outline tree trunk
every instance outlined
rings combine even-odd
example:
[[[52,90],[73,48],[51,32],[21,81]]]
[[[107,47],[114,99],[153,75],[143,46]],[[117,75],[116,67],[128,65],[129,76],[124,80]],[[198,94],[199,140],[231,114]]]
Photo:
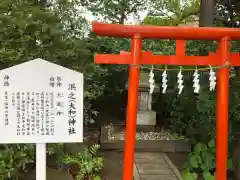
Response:
[[[214,0],[201,0],[200,5],[200,20],[199,25],[200,27],[209,26],[213,26],[214,12],[216,1]]]

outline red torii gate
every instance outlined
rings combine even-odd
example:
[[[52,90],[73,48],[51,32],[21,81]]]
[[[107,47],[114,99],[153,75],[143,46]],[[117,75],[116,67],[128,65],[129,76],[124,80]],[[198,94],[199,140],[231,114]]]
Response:
[[[201,27],[173,27],[151,26],[130,25],[108,24],[101,23],[94,21],[92,24],[92,31],[101,36],[107,36],[125,38],[132,38],[132,53],[120,53],[120,55],[97,54],[95,57],[95,63],[112,64],[130,64],[129,73],[128,104],[127,107],[126,132],[126,139],[124,155],[124,159],[123,180],[133,180],[134,151],[135,147],[136,121],[138,98],[139,74],[141,64],[156,64],[196,66],[206,66],[208,65],[221,67],[218,72],[217,93],[217,120],[216,124],[217,128],[216,157],[217,161],[216,168],[216,180],[226,180],[227,178],[228,141],[228,118],[229,86],[229,68],[232,66],[240,66],[240,57],[239,53],[230,54],[230,40],[240,40],[240,29],[234,28],[223,28]],[[150,52],[142,52],[142,39],[172,39],[176,40],[176,55],[165,56],[163,55],[154,55]],[[185,56],[185,40],[217,40],[219,43],[217,53],[210,52],[208,56]]]

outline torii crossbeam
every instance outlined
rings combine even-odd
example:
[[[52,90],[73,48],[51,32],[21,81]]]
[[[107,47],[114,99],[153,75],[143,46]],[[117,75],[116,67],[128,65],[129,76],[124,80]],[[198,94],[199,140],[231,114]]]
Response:
[[[228,139],[228,118],[229,88],[229,67],[234,66],[240,66],[240,57],[239,53],[230,54],[230,40],[240,40],[240,29],[236,28],[189,27],[173,27],[151,26],[130,25],[108,24],[101,23],[94,21],[92,24],[92,31],[101,36],[105,36],[125,38],[131,38],[132,42],[132,49],[131,53],[120,53],[120,55],[99,54],[95,56],[95,63],[110,64],[129,64],[129,77],[128,100],[126,126],[126,139],[124,155],[124,159],[123,180],[133,180],[134,151],[135,147],[136,125],[136,121],[138,98],[139,75],[140,69],[140,65],[145,64],[155,64],[197,66],[219,66],[221,67],[218,72],[217,93],[217,120],[216,124],[217,128],[217,141],[216,146],[217,150],[216,155],[217,162],[216,167],[216,180],[227,180]],[[176,40],[176,55],[169,56],[159,55],[154,55],[150,52],[142,52],[142,39],[172,39]],[[218,51],[215,53],[211,53],[207,56],[185,56],[185,40],[218,40]]]

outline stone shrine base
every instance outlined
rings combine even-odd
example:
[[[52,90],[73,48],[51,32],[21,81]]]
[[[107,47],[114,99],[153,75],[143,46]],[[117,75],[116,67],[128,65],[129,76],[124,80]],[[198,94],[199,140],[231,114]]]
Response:
[[[137,114],[137,125],[156,125],[156,112],[154,111],[138,111]]]
[[[182,139],[177,139],[172,136],[169,132],[163,130],[161,131],[155,128],[153,131],[142,131],[140,130],[144,128],[137,128],[136,142],[135,149],[137,151],[147,151],[168,152],[190,152],[191,148],[190,149],[190,145],[186,140]],[[118,126],[114,125],[116,126],[102,126],[101,129],[101,140],[100,138],[101,145],[101,149],[104,150],[115,150],[122,151],[124,150],[125,140],[125,127],[123,126]]]

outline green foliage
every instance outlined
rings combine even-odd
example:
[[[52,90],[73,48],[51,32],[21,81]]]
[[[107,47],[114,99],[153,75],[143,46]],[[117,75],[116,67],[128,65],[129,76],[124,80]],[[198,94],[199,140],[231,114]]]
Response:
[[[192,152],[189,154],[188,161],[185,165],[185,168],[183,172],[183,176],[184,180],[193,179],[197,179],[200,173],[196,176],[195,170],[196,172],[199,168],[203,178],[206,180],[215,180],[215,173],[214,173],[216,165],[216,158],[215,153],[216,155],[216,149],[215,142],[216,141],[212,140],[207,143],[209,144],[201,143],[197,143],[194,148]],[[228,160],[228,169],[232,169],[233,167],[232,159],[230,157]]]
[[[198,20],[197,16],[200,11],[200,1],[198,0],[190,0],[183,2],[178,1],[180,0],[172,0],[168,1],[155,1],[154,4],[154,8],[150,11],[148,15],[144,20],[144,24],[152,24],[162,26],[175,26],[189,24],[194,23],[192,24],[197,24]]]
[[[35,162],[35,145],[33,144],[25,144],[27,145],[19,144],[14,144],[12,145],[6,145],[0,146],[0,179],[3,180],[7,179],[16,180],[23,176],[23,173],[28,171],[29,169],[29,165],[34,164]],[[59,143],[60,144],[48,144],[47,150],[47,154],[50,155],[54,155],[63,156],[63,144]]]
[[[79,3],[75,0],[71,1],[63,0],[54,2],[42,1],[14,1],[4,0],[0,2],[0,41],[2,42],[0,45],[0,69],[6,68],[35,58],[41,58],[84,73],[87,80],[92,77],[92,74],[95,73],[95,77],[92,81],[99,82],[97,87],[84,86],[87,95],[84,99],[89,100],[93,97],[95,98],[103,93],[104,83],[102,87],[98,80],[96,77],[103,75],[91,68],[93,63],[93,52],[96,51],[96,46],[90,43],[93,40],[85,38],[87,33],[88,25],[86,20],[78,9]],[[85,119],[87,123],[94,112],[87,105],[85,112]]]
[[[10,179],[10,178],[14,180],[19,178],[22,172],[27,171],[27,168],[28,164],[34,163],[35,159],[35,149],[34,145],[30,144],[28,145],[5,145],[0,148],[0,179]]]
[[[216,26],[221,26],[236,27],[240,28],[240,24],[238,22],[240,19],[240,2],[239,0],[235,0],[224,2],[226,1],[221,0],[217,0],[217,7],[218,11],[216,13],[215,19],[216,18],[215,22]]]
[[[100,19],[105,22],[117,23],[124,24],[125,20],[131,15],[136,14],[134,15],[138,15],[140,11],[143,11],[147,9],[148,3],[145,1],[131,0],[125,1],[127,0],[115,0],[117,1],[107,0],[102,1],[100,0],[93,1],[89,0],[81,0],[80,2],[82,6],[86,8],[96,16],[101,17]],[[148,2],[150,3],[152,1],[151,0]]]
[[[76,180],[84,180],[86,179],[101,180],[100,176],[99,175],[100,170],[103,168],[103,158],[97,156],[98,150],[99,152],[100,145],[96,144],[94,144],[90,148],[84,147],[86,148],[82,151],[74,155],[68,155],[65,157],[64,158],[62,163],[67,164],[75,164],[78,166],[79,170],[79,172],[77,172]]]
[[[66,65],[65,61],[71,58],[71,61],[68,61],[68,68],[74,65],[76,60],[83,59],[83,53],[86,57],[86,51],[84,47],[84,44],[79,42],[79,38],[76,39],[82,29],[74,29],[74,35],[71,27],[75,28],[76,24],[73,26],[74,22],[74,18],[69,17],[74,7],[65,1],[57,1],[57,4],[52,3],[48,3],[45,1],[37,2],[39,1],[14,1],[4,0],[0,2],[0,10],[1,14],[0,19],[0,27],[1,31],[0,38],[2,43],[0,46],[0,56],[3,62],[6,67],[14,65],[34,58],[39,57],[55,62],[57,61],[59,64]],[[79,21],[82,25],[81,17]],[[78,49],[75,48],[77,44]]]
[[[182,174],[183,179],[186,180],[197,180],[198,176],[197,173],[193,172],[194,173],[188,172],[190,171],[185,169]]]
[[[60,156],[60,157],[64,155],[64,144],[62,143],[56,143],[52,144],[47,144],[47,148],[46,152],[47,150],[47,155],[52,156],[50,155],[55,155]]]

